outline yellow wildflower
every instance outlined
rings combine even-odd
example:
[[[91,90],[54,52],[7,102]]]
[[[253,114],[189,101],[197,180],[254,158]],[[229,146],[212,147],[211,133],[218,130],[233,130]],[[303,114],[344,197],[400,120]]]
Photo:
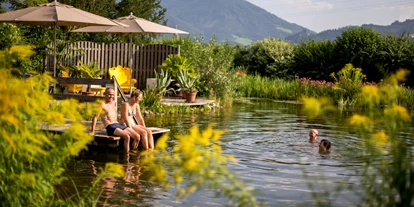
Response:
[[[380,100],[379,88],[377,86],[371,85],[365,85],[367,86],[363,86],[361,91],[359,95],[361,101],[365,103],[366,104],[378,104]]]
[[[122,165],[114,163],[106,163],[105,168],[106,176],[123,177],[124,175],[124,169]]]
[[[404,121],[408,121],[410,120],[410,116],[407,111],[407,109],[403,107],[396,104],[392,104],[394,105],[390,108],[385,109],[384,112],[385,115],[388,116],[398,119],[400,119]]]
[[[386,135],[384,131],[380,131],[376,133],[371,136],[371,141],[378,147],[382,147],[386,144],[388,140],[388,136]]]
[[[373,122],[369,117],[363,116],[362,115],[354,114],[349,120],[349,124],[353,126],[359,127],[367,129],[369,129],[371,125],[372,127]]]
[[[301,100],[302,101],[304,102],[303,111],[305,114],[311,118],[314,118],[318,116],[325,111],[331,110],[334,109],[330,100],[326,98],[318,98],[320,99],[309,97],[302,97]]]

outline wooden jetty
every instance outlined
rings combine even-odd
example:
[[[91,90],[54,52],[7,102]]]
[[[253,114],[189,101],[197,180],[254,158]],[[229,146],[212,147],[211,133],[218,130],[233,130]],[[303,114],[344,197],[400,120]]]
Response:
[[[94,140],[90,145],[90,146],[97,147],[104,147],[115,148],[122,147],[123,145],[123,140],[121,137],[115,136],[108,136],[105,129],[101,129],[99,130],[95,130],[94,136]],[[160,137],[166,133],[170,131],[170,129],[153,127],[148,127],[152,132],[152,134],[154,138],[154,142]],[[65,133],[66,129],[62,127],[47,127],[49,128],[43,130],[48,132],[50,133],[59,134]]]
[[[202,106],[216,102],[214,100],[210,100],[205,98],[196,98],[196,102],[192,103],[187,103],[185,99],[173,97],[164,97],[161,101],[162,104],[172,106]]]

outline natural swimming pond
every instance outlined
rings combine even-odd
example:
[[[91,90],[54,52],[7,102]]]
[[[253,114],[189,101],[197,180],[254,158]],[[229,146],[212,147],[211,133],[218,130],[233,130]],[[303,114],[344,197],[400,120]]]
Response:
[[[309,120],[301,113],[301,104],[292,102],[281,102],[265,100],[251,100],[234,103],[232,109],[221,110],[213,113],[189,115],[152,117],[146,119],[147,126],[170,128],[172,134],[185,134],[192,125],[197,124],[203,129],[210,124],[216,124],[215,128],[226,130],[222,138],[223,154],[234,156],[239,162],[229,164],[229,168],[251,187],[257,190],[256,199],[268,206],[282,206],[315,205],[315,199],[311,196],[311,191],[327,191],[321,199],[330,202],[336,206],[346,206],[355,205],[358,197],[359,181],[353,170],[362,164],[356,160],[349,160],[346,155],[352,150],[359,151],[361,143],[358,138],[345,131],[345,123],[348,116],[344,113],[333,113],[326,117]],[[214,191],[206,190],[197,191],[189,196],[185,201],[175,202],[175,192],[173,188],[163,193],[159,187],[148,181],[148,176],[140,172],[141,168],[138,154],[132,154],[127,157],[122,153],[117,153],[105,151],[88,151],[72,161],[68,167],[68,173],[78,187],[89,187],[99,168],[103,168],[106,162],[113,162],[125,165],[126,175],[124,179],[105,178],[100,205],[143,206],[222,206],[226,204],[227,198],[221,197],[216,199]],[[330,154],[319,154],[317,144],[307,143],[309,131],[316,127],[319,131],[319,139],[329,139],[333,145]],[[339,186],[344,188],[339,195],[335,194],[335,190]],[[308,181],[313,181],[313,190],[308,185]],[[170,144],[174,145],[175,139],[170,139]],[[349,186],[354,189],[348,191]]]

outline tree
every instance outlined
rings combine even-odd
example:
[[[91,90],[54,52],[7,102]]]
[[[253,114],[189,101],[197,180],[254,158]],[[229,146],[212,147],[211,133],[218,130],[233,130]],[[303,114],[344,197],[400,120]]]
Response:
[[[292,65],[292,70],[300,77],[306,77],[311,78],[315,80],[332,80],[330,74],[339,70],[339,68],[336,68],[337,56],[334,51],[335,47],[335,42],[328,40],[321,40],[317,41],[313,40],[308,40],[310,41],[300,43],[295,47],[293,60]]]
[[[118,4],[116,9],[118,13],[118,17],[131,15],[130,14],[131,12],[136,16],[150,21],[164,25],[166,24],[166,20],[164,20],[164,16],[166,11],[166,8],[161,7],[161,0],[121,0]]]
[[[79,9],[105,17],[112,19],[116,18],[117,15],[116,4],[115,0],[92,0],[88,1],[80,0],[59,0],[60,3],[67,4],[75,7]]]
[[[262,76],[274,77],[289,78],[293,77],[292,71],[290,71],[289,65],[293,57],[293,45],[283,40],[272,38],[265,38],[264,40],[258,41],[251,46],[247,48],[241,49],[239,53],[235,55],[234,63],[236,67],[239,66],[246,68],[248,72],[252,74],[256,73]]]
[[[145,19],[158,24],[166,25],[166,20],[164,20],[164,16],[167,9],[161,6],[161,0],[121,0],[117,5],[117,17],[129,16],[132,12],[134,16],[136,16]],[[137,44],[142,43],[149,43],[151,38],[157,35],[133,35],[133,42]],[[129,35],[117,35],[120,39],[126,42],[129,42]]]
[[[336,47],[335,52],[338,56],[338,63],[337,68],[342,68],[345,64],[350,63],[357,67],[362,68],[364,74],[366,74],[369,81],[378,81],[384,77],[384,73],[381,73],[380,68],[377,64],[381,62],[380,57],[380,53],[383,49],[383,42],[384,38],[380,33],[370,28],[365,28],[351,28],[345,31],[337,38],[336,43]]]

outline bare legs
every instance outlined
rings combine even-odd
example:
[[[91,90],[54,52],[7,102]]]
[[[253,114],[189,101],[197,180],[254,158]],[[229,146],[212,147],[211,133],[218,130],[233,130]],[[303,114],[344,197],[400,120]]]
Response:
[[[144,149],[146,150],[150,149],[154,149],[154,143],[153,139],[152,132],[151,130],[143,126],[139,125],[136,125],[132,127],[142,138],[141,142],[143,146]]]
[[[134,149],[136,149],[138,146],[140,139],[140,135],[136,132],[130,128],[126,128],[125,130],[120,130],[122,129],[118,128],[114,131],[114,135],[122,137],[124,140],[124,148],[126,152],[129,152],[130,150],[130,140],[131,136],[133,138],[132,147]]]

